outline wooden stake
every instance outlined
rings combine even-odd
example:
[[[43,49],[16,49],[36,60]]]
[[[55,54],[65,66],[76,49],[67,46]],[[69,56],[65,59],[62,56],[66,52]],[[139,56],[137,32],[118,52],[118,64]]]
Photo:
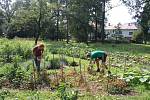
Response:
[[[34,85],[34,89],[35,89],[37,85],[36,84],[36,74],[35,76],[36,70],[35,72],[36,68],[35,70],[34,59],[33,61],[33,73]]]

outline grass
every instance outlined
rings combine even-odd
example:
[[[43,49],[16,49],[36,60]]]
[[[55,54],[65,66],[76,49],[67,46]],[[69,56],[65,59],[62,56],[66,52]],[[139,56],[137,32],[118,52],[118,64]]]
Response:
[[[36,91],[24,90],[14,90],[10,89],[8,90],[9,92],[8,96],[6,96],[5,100],[56,100],[57,96],[57,95],[49,91],[43,90]]]
[[[57,96],[57,94],[56,93],[44,90],[35,91],[23,90],[13,90],[9,89],[10,94],[8,94],[8,96],[4,99],[7,100],[60,100]],[[114,96],[110,95],[101,95],[100,93],[96,95],[92,95],[87,93],[86,95],[81,95],[80,93],[79,98],[79,100],[150,100],[149,94],[150,96],[150,91],[144,91],[146,92],[137,93],[130,95],[125,95],[127,96],[122,95],[118,95]]]
[[[90,43],[89,46],[90,47],[94,49],[107,51],[108,52],[113,52],[111,53],[120,52],[126,52],[130,54],[141,55],[149,55],[150,57],[150,45],[140,44],[131,44],[133,43],[125,44],[117,44],[103,43],[104,44],[100,43]],[[57,42],[57,43],[53,41],[45,41],[45,42],[47,46],[51,46],[55,45],[59,44],[59,47],[64,46],[65,43],[66,45],[66,42]]]
[[[143,93],[139,95],[138,94],[133,96],[129,95],[127,96],[120,95],[116,96],[109,96],[97,95],[99,96],[87,95],[85,96],[80,98],[79,100],[149,100],[150,99],[149,94],[150,96],[150,93],[145,93],[147,92]]]
[[[105,43],[107,44],[95,43],[94,44],[90,44],[91,47],[93,48],[97,48],[97,49],[106,51],[114,53],[117,52],[126,52],[130,54],[139,55],[145,55],[150,56],[150,45],[138,44],[131,44],[133,43],[129,44],[109,44]]]

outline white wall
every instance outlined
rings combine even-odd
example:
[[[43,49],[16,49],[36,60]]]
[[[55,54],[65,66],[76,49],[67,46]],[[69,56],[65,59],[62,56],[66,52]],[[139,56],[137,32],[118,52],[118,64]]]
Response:
[[[135,29],[122,29],[121,32],[122,30],[122,34],[124,37],[128,37],[130,38],[134,35],[129,35],[129,32],[133,32],[133,34],[135,30],[136,31]],[[106,34],[110,33],[110,34],[108,37],[112,36],[111,35],[111,34],[115,34],[113,33],[113,29],[108,29],[110,30],[106,29],[105,32]]]
[[[130,35],[129,32],[132,32],[133,33],[137,30],[131,29],[133,30],[129,29],[131,30],[122,30],[122,33],[124,37],[132,37],[133,35],[134,34]]]

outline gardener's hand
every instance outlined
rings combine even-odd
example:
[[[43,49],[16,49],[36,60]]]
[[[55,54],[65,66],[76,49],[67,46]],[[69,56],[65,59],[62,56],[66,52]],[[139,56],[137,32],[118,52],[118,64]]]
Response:
[[[41,61],[41,58],[43,57],[37,57],[37,60],[40,61]]]
[[[93,61],[93,64],[97,63],[95,62],[97,61]]]
[[[108,68],[107,66],[106,63],[102,62],[102,66],[104,66],[107,70]]]

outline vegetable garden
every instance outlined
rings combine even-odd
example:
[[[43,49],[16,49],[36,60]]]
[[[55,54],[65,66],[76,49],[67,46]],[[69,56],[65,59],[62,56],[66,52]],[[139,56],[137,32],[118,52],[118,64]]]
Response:
[[[98,100],[96,99],[105,100],[115,100],[119,98],[119,100],[133,99],[137,99],[149,100],[150,88],[150,46],[145,45],[121,44],[116,45],[114,44],[99,44],[97,43],[88,45],[81,43],[73,43],[67,44],[62,42],[58,42],[44,41],[46,47],[42,61],[41,70],[40,76],[38,76],[35,70],[35,65],[33,60],[32,49],[34,45],[34,41],[30,40],[16,39],[12,40],[8,40],[3,38],[4,39],[0,39],[0,86],[0,99],[4,100],[8,100],[13,98],[13,100],[75,100],[79,99],[84,100]],[[100,73],[96,72],[96,65],[89,65],[89,61],[85,57],[85,52],[94,50],[98,50],[96,49],[104,50],[108,52],[107,65],[108,69],[105,69],[104,73]],[[121,95],[122,97],[117,97]]]

